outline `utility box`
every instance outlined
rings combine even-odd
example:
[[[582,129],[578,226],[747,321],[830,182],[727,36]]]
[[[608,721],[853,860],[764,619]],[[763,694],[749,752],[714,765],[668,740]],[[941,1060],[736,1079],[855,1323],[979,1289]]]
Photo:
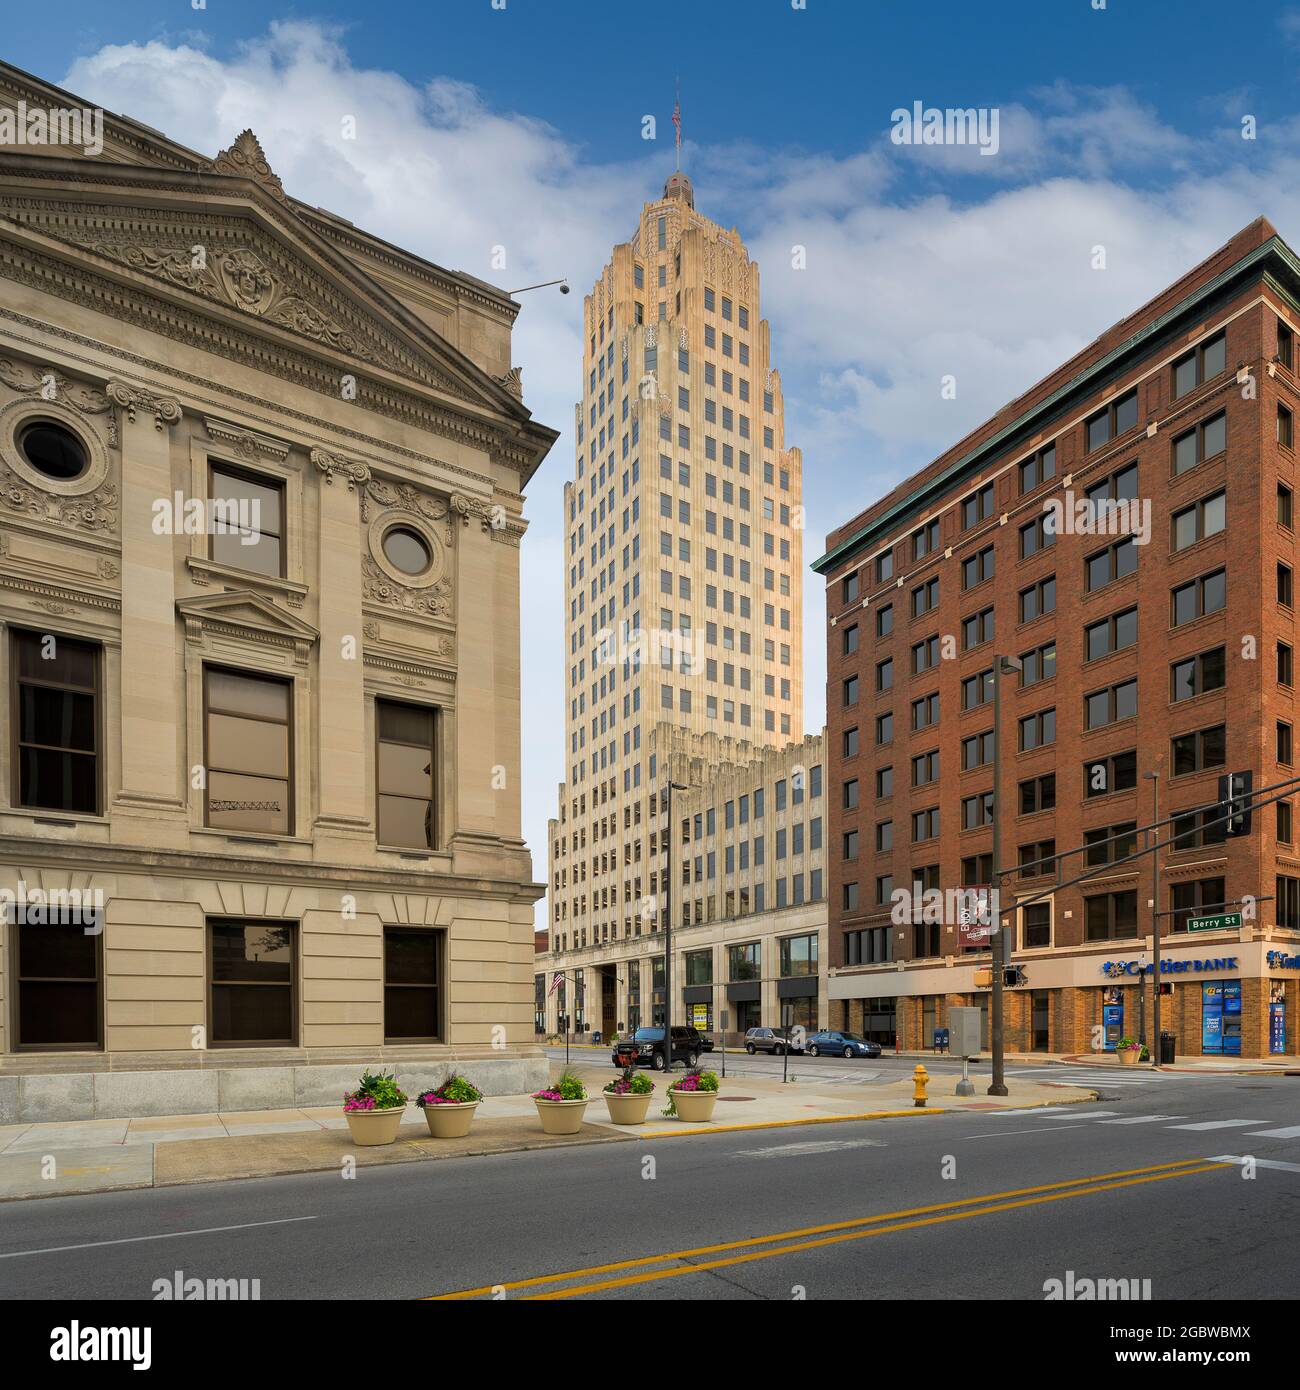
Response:
[[[981,1027],[981,1010],[973,1007],[955,1007],[948,1010],[949,1053],[954,1057],[969,1058],[977,1057],[980,1053]]]

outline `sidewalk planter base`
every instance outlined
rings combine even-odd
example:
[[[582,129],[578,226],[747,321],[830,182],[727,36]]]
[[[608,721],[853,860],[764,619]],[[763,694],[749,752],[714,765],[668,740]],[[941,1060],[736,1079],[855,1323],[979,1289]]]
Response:
[[[611,1123],[619,1125],[636,1125],[645,1123],[652,1094],[648,1092],[641,1094],[617,1094],[606,1092],[604,1096],[607,1104]]]
[[[375,1146],[392,1144],[396,1140],[406,1107],[391,1108],[345,1112],[353,1143],[359,1146]]]
[[[718,1097],[717,1091],[684,1091],[678,1090],[672,1092],[678,1119],[689,1122],[706,1122],[711,1120]]]
[[[1141,1057],[1140,1049],[1126,1049],[1118,1051],[1122,1066],[1136,1066],[1140,1061]]]
[[[580,1132],[586,1107],[589,1103],[588,1099],[564,1101],[541,1100],[533,1098],[544,1133],[552,1135],[572,1135]]]
[[[430,1135],[435,1138],[445,1139],[462,1138],[469,1135],[475,1112],[480,1102],[474,1101],[462,1103],[429,1104],[422,1107]]]

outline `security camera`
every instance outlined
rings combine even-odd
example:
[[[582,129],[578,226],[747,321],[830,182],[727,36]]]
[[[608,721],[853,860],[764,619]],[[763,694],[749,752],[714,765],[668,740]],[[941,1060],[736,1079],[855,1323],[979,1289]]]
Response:
[[[567,282],[562,282],[560,286],[560,292],[566,295],[570,293],[570,287]]]

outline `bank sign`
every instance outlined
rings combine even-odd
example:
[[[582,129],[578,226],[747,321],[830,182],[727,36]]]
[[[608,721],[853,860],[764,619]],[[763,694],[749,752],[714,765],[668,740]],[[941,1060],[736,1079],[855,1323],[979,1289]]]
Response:
[[[1266,955],[1266,964],[1269,969],[1300,970],[1300,954],[1294,955],[1288,955],[1280,951],[1270,950]]]
[[[1167,957],[1160,960],[1160,975],[1179,973],[1204,972],[1218,973],[1238,970],[1238,957],[1192,959],[1172,959]],[[1102,962],[1101,973],[1108,977],[1138,976],[1150,972],[1151,966],[1137,960]]]

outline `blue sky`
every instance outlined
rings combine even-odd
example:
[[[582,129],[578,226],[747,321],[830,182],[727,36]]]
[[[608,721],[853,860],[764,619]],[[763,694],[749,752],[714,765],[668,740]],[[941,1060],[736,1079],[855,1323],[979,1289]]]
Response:
[[[61,1],[52,7],[7,6],[2,57],[209,153],[252,124],[289,191],[432,259],[511,287],[566,274],[579,293],[527,295],[514,346],[530,408],[565,433],[530,488],[524,556],[524,810],[537,878],[545,878],[545,824],[562,770],[563,669],[560,487],[573,468],[570,426],[580,370],[580,296],[672,166],[672,87],[681,78],[688,168],[702,212],[739,229],[762,267],[764,304],[785,384],[788,441],[804,448],[809,561],[821,552],[824,536],[1262,213],[1300,242],[1300,4],[1199,0],[941,0],[911,5],[855,0],[665,0],[650,7],[608,0],[431,0],[357,7],[328,0],[281,8],[275,0]],[[1000,150],[987,158],[968,148],[891,145],[891,111],[913,104],[998,109]],[[822,722],[824,666],[821,582],[805,576],[807,726]],[[357,140],[338,139],[341,115],[356,117]],[[640,138],[645,113],[659,119],[657,142]],[[508,270],[490,268],[493,246],[507,247]],[[807,269],[791,267],[792,246],[807,247]],[[956,399],[940,399],[940,380],[956,377]]]

